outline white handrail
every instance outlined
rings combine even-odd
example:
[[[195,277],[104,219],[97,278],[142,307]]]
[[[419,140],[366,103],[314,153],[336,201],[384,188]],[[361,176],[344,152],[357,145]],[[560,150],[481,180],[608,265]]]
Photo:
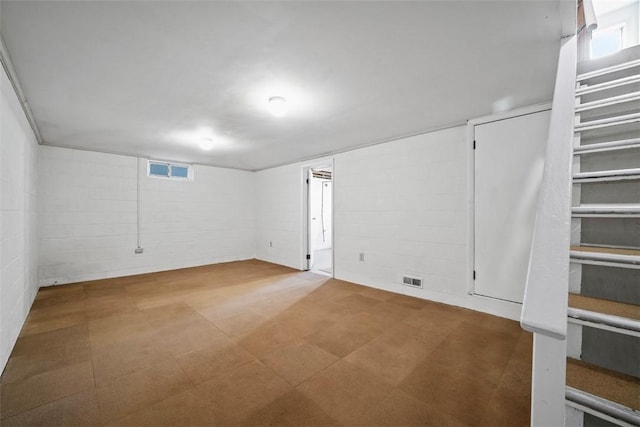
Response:
[[[566,338],[571,208],[571,175],[577,53],[577,41],[574,35],[564,42],[560,50],[546,153],[545,165],[538,203],[534,233],[530,256],[529,267],[521,316],[521,324],[524,329],[558,339]]]
[[[521,318],[521,324],[524,329],[534,332],[531,407],[531,426],[565,426],[565,401],[564,392],[566,372],[567,335],[567,317],[571,207],[571,169],[573,156],[574,114],[577,57],[577,35],[564,39],[560,49],[543,177],[539,197]]]
[[[585,19],[585,28],[588,32],[597,29],[597,21],[593,5],[592,0],[583,0],[583,8]]]
[[[614,420],[623,421],[632,425],[640,425],[640,411],[635,410],[608,400],[602,398],[568,386],[567,385],[565,394],[568,401],[573,402],[578,405],[591,409],[599,413],[610,417]]]

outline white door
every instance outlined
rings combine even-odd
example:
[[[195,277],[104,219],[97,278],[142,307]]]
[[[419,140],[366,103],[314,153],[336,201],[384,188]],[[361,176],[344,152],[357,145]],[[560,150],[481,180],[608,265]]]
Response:
[[[476,294],[519,303],[523,300],[539,187],[544,166],[544,157],[549,126],[550,112],[545,111],[475,126],[475,269],[476,282],[473,290]]]

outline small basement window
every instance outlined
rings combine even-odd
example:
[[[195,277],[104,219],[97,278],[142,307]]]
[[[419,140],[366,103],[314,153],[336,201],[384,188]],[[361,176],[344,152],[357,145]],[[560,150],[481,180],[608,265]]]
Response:
[[[590,57],[593,59],[609,55],[619,51],[622,49],[623,32],[623,24],[611,27],[593,31],[591,35],[591,50]]]
[[[153,177],[158,177],[178,179],[191,179],[191,165],[154,161],[150,160],[148,162],[148,176]]]

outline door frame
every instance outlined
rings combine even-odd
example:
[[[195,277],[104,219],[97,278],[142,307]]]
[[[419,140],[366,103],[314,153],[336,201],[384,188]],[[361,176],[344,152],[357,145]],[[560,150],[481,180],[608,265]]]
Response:
[[[475,293],[475,280],[474,276],[475,266],[475,146],[475,126],[499,121],[551,110],[552,103],[542,103],[477,118],[468,120],[467,125],[467,220],[468,227],[467,238],[467,293],[473,296],[483,298],[491,298]]]
[[[333,157],[316,159],[316,160],[304,163],[301,168],[301,174],[303,194],[302,201],[302,218],[301,241],[301,247],[304,251],[301,255],[301,265],[304,271],[310,271],[310,262],[306,257],[310,252],[310,223],[309,219],[310,209],[309,186],[307,182],[310,170],[322,167],[327,167],[331,168],[332,174],[332,192],[331,197],[332,201],[331,206],[332,227],[331,231],[332,247],[331,255],[332,269],[331,277],[335,279],[335,174],[335,162]]]

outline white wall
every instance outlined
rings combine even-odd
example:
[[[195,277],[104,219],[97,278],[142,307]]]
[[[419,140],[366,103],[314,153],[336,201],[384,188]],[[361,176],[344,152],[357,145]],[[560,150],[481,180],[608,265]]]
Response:
[[[133,254],[137,243],[136,225],[137,211],[137,158],[62,148],[42,146],[40,150],[40,204],[40,282],[42,286],[121,276],[237,260],[253,258],[254,225],[253,208],[253,174],[248,172],[194,165],[194,181],[178,181],[146,177],[146,161],[140,160],[140,186],[141,246],[145,249],[143,254]]]
[[[463,296],[467,290],[466,273],[467,213],[466,209],[467,191],[466,127],[459,127],[348,152],[335,157],[335,257],[336,275],[343,279],[397,292],[425,296],[433,291]],[[408,288],[401,285],[402,274],[423,277],[424,290]],[[365,262],[359,262],[359,252],[365,252]]]
[[[37,292],[37,222],[36,206],[37,184],[37,143],[11,84],[4,70],[0,67],[0,135],[0,324],[0,369],[4,368]]]
[[[467,128],[461,126],[342,153],[334,156],[334,274],[336,278],[391,291],[479,310],[515,319],[519,316],[520,305],[468,294],[470,266],[469,261],[468,175]],[[257,209],[256,258],[303,269],[302,210],[303,205],[302,174],[303,162],[257,172]],[[402,274],[422,277],[424,289],[411,288],[401,285]],[[359,252],[365,252],[365,262],[359,262]]]
[[[303,256],[303,250],[306,254],[306,248],[303,249],[303,185],[304,179],[301,164],[293,164],[257,172],[255,176],[256,190],[255,210],[256,214],[256,237],[255,246],[256,258],[298,269],[304,269]]]

